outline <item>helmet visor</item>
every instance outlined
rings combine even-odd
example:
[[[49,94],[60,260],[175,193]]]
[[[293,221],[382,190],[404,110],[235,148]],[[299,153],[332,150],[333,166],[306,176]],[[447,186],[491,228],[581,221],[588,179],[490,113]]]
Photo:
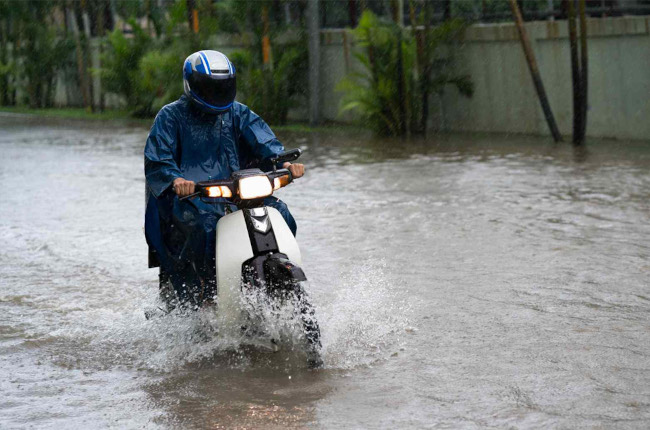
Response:
[[[207,75],[200,73],[193,73],[188,80],[189,87],[202,101],[214,107],[228,107],[234,101],[236,94],[236,80],[234,75]]]

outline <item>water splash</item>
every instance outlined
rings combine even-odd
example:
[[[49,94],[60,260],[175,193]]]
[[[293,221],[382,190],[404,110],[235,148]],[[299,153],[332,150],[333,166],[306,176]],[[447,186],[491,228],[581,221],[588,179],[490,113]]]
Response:
[[[67,323],[49,334],[60,342],[74,343],[74,348],[56,348],[76,353],[57,358],[60,365],[108,369],[115,365],[156,371],[171,372],[189,364],[209,361],[211,365],[221,367],[247,368],[253,366],[265,366],[304,367],[304,337],[301,324],[296,318],[292,306],[270,307],[254,293],[241,297],[247,304],[255,303],[258,325],[249,330],[225,330],[221,328],[234,326],[231,321],[226,321],[212,308],[186,313],[175,312],[146,320],[142,311],[160,305],[155,289],[151,284],[130,289],[130,298],[119,303],[119,307],[102,307],[78,310],[68,315]],[[369,365],[388,356],[399,346],[400,336],[408,326],[408,307],[404,301],[399,299],[383,276],[384,263],[368,263],[350,274],[342,273],[334,284],[322,286],[335,294],[323,297],[315,293],[316,316],[321,328],[325,367],[332,369]],[[307,290],[319,290],[319,286],[315,285]],[[269,354],[279,348],[278,354]]]
[[[400,296],[397,289],[388,282],[385,275],[385,261],[370,261],[348,273],[341,274],[340,279],[334,287],[335,295],[317,310],[323,333],[323,350],[327,366],[334,368],[350,368],[362,365],[370,365],[379,360],[386,358],[401,345],[400,336],[409,326],[409,316],[411,309],[404,297]]]

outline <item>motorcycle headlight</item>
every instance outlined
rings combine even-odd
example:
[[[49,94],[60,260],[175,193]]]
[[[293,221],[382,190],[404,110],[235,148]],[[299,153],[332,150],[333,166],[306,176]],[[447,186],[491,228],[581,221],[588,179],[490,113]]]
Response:
[[[252,176],[240,179],[239,182],[238,190],[239,195],[242,200],[247,200],[265,197],[271,195],[273,191],[273,188],[269,179],[266,175],[260,175],[256,176]]]

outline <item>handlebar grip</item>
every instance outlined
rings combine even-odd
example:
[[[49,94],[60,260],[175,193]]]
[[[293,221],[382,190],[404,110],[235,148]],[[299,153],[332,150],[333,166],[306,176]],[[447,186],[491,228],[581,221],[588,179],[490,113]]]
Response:
[[[295,160],[299,158],[302,154],[302,150],[298,148],[287,151],[286,151],[271,159],[271,160],[274,164],[282,162],[282,163],[286,162],[290,162]]]

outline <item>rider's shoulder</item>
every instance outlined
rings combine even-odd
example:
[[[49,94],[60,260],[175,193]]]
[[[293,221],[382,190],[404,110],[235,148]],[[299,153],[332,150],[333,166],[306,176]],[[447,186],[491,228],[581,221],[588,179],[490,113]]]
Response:
[[[253,121],[259,117],[253,110],[246,105],[242,103],[235,101],[233,105],[234,112],[237,117],[241,118],[245,121]]]
[[[250,111],[250,108],[246,105],[240,102],[236,101],[234,101],[233,104],[233,109],[237,115],[238,114],[244,113]]]
[[[163,119],[174,118],[181,114],[187,110],[187,104],[182,97],[177,100],[166,105],[161,108],[156,116],[157,119]]]

